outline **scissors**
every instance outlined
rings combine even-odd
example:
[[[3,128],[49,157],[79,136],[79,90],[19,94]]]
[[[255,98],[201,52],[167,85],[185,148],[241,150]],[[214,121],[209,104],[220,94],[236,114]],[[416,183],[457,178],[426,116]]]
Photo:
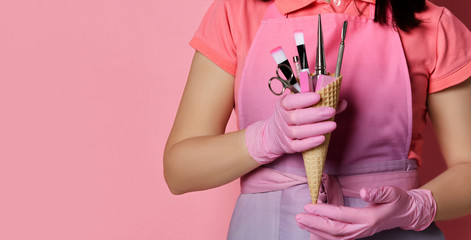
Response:
[[[299,93],[298,89],[296,89],[295,85],[298,84],[294,74],[293,71],[289,65],[283,64],[279,64],[277,67],[276,72],[276,76],[273,77],[269,79],[268,84],[270,91],[274,94],[278,96],[283,94],[286,88],[291,89],[289,90],[293,93]],[[272,82],[274,79],[278,80],[282,85],[282,90],[279,92],[275,92],[271,86]],[[279,71],[280,71],[281,69],[281,71],[285,77],[285,78],[280,77]]]

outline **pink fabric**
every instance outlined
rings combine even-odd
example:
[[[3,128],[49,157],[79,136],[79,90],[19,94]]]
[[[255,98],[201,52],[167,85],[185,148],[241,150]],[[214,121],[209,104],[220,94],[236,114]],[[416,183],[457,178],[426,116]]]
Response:
[[[241,181],[241,193],[246,194],[259,193],[282,190],[298,185],[307,184],[307,178],[303,176],[299,176],[294,174],[284,173],[270,168],[260,167],[243,176],[243,181]],[[343,191],[338,178],[324,173],[321,180],[322,182],[319,194],[318,203],[328,203],[341,206],[344,205],[343,195]],[[364,176],[358,175],[353,178],[358,182],[362,182],[368,184],[366,181],[362,181],[363,177]],[[390,175],[394,175],[393,173],[389,173]]]
[[[357,15],[365,17],[371,18],[370,9],[374,10],[374,6],[375,0],[367,0],[355,1],[351,0],[333,1],[329,4],[326,0],[299,0],[295,1],[289,0],[275,0],[275,4],[281,14],[285,15],[290,14],[297,14],[296,11],[300,9],[307,8],[319,8],[318,10],[331,12],[342,13],[350,15]]]
[[[359,176],[354,175],[350,176],[344,176],[338,178],[343,190],[343,195],[349,197],[360,198],[359,192],[362,187],[367,186],[371,188],[378,188],[386,185],[395,186],[404,190],[409,190],[414,189],[419,187],[418,174],[416,170],[411,170],[409,171],[404,171],[390,172],[378,173],[366,174]]]
[[[409,33],[400,32],[403,45],[408,64],[412,87],[413,117],[413,131],[409,154],[408,158],[417,159],[420,165],[423,141],[420,133],[425,126],[426,102],[427,93],[438,91],[463,81],[470,76],[471,68],[471,51],[462,51],[462,49],[470,49],[471,36],[469,30],[447,10],[427,2],[427,10],[418,16],[426,21],[423,24]],[[237,97],[240,77],[245,61],[248,50],[269,3],[260,1],[216,0],[208,12],[190,44],[228,72],[236,76],[235,89]],[[367,2],[357,1],[355,6],[352,1],[347,0],[340,6],[330,5],[321,1],[315,2],[300,10],[301,4],[296,1],[279,1],[288,6],[283,10],[294,9],[297,11],[289,12],[288,17],[311,15],[323,12],[341,12],[351,15],[359,15],[369,18],[374,12],[374,6]],[[457,34],[460,38],[455,38],[453,34]]]
[[[294,186],[307,183],[306,177],[300,176],[294,174],[284,173],[268,168],[264,167],[260,167],[243,176],[244,180],[241,186],[241,193],[247,194],[250,193],[260,193],[280,190],[288,188]]]
[[[446,89],[450,84],[453,85],[460,83],[464,79],[471,77],[471,63],[469,60],[471,45],[471,33],[464,24],[458,21],[448,9],[442,9],[442,11],[436,11],[439,9],[435,9],[436,13],[439,17],[439,20],[434,19],[431,21],[437,21],[437,38],[431,38],[423,37],[421,44],[427,46],[435,46],[435,52],[432,52],[437,56],[434,60],[433,65],[429,65],[430,79],[428,92],[431,93]],[[427,21],[426,17],[419,13],[418,17]],[[461,40],[457,42],[455,38],[460,39]],[[406,38],[410,35],[405,34]],[[421,45],[419,49],[424,48]],[[408,44],[412,44],[412,42],[408,42]],[[417,54],[412,52],[409,54]],[[417,45],[412,45],[417,48]]]
[[[343,188],[340,184],[339,178],[323,173],[322,178],[321,185],[319,190],[318,203],[328,203],[334,205],[340,206],[344,206],[344,201]],[[361,178],[361,174],[356,176]]]
[[[362,187],[377,188],[388,185],[397,187],[405,191],[419,187],[418,174],[416,170],[409,171],[400,171],[368,174],[345,176],[339,176],[337,177],[323,173],[318,202],[342,206],[343,204],[343,197],[349,197],[360,198],[360,191]],[[250,193],[260,193],[281,190],[301,184],[307,184],[307,177],[288,173],[284,173],[267,167],[261,167],[256,169],[244,176],[241,182],[241,193],[247,194]]]

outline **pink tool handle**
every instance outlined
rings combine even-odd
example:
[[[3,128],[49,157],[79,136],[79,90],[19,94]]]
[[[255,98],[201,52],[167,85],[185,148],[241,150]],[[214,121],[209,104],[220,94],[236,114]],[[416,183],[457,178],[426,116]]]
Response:
[[[301,91],[302,93],[307,92],[313,91],[313,88],[311,79],[308,71],[301,71],[299,74],[300,83],[301,87]]]

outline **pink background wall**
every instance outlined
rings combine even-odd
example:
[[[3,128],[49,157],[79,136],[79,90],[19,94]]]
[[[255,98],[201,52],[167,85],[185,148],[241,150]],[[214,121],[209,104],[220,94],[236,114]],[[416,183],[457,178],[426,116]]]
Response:
[[[39,1],[17,0],[0,2],[0,240],[85,240],[224,239],[238,190],[237,181],[216,189],[172,197],[163,181],[162,168],[162,152],[183,90],[193,51],[187,44],[211,1],[207,0],[175,1],[167,0],[46,0]],[[471,217],[441,224],[451,240],[471,237]],[[436,141],[428,141],[426,154],[427,162],[423,170],[427,179],[438,173],[443,165],[437,157]],[[449,6],[467,25],[471,27],[470,4],[459,1],[436,1]],[[228,129],[235,129],[233,120]]]

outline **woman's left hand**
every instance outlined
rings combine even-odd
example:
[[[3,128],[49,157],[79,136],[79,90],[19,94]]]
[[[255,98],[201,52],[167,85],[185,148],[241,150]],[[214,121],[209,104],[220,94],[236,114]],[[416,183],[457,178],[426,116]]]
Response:
[[[430,191],[423,189],[418,189],[407,191],[391,186],[384,186],[380,188],[372,189],[363,188],[360,192],[360,195],[363,200],[369,203],[369,206],[362,208],[355,208],[325,204],[309,204],[305,206],[306,213],[301,213],[296,216],[297,223],[302,228],[323,239],[355,239],[370,236],[378,232],[385,230],[399,227],[405,230],[412,230],[421,231],[428,227],[434,219],[436,211],[436,203]]]

